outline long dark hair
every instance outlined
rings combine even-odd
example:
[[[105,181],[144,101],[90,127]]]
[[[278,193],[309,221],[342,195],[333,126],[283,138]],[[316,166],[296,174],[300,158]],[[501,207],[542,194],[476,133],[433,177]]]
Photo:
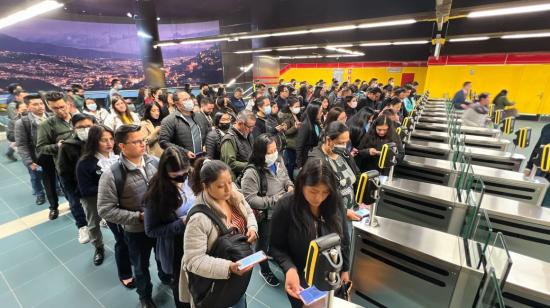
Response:
[[[174,183],[168,174],[168,172],[177,172],[183,170],[189,170],[190,164],[187,156],[182,154],[176,147],[168,147],[163,153],[160,158],[158,169],[157,173],[151,178],[148,189],[144,196],[144,204],[151,207],[154,213],[159,216],[164,220],[170,218],[178,208],[182,205],[183,201],[179,187]]]
[[[255,138],[253,146],[253,151],[249,159],[249,162],[254,165],[258,168],[265,168],[265,156],[267,152],[267,148],[270,143],[276,142],[272,135],[265,133],[267,134],[262,134]]]
[[[337,120],[340,115],[340,114],[344,112],[344,109],[340,107],[332,107],[328,112],[324,123],[325,127],[327,127],[333,122],[337,121]]]
[[[352,143],[353,147],[357,148],[362,138],[365,134],[365,127],[369,121],[370,118],[374,116],[374,111],[368,107],[365,107],[361,109],[346,122],[348,126],[350,131],[350,139]],[[391,110],[390,108],[386,110]]]
[[[493,100],[493,105],[497,100],[497,99],[501,97],[502,96],[506,96],[508,92],[506,89],[501,90],[496,96],[495,96]]]
[[[156,102],[154,102],[152,103],[147,105],[145,109],[144,115],[142,119],[143,120],[145,121],[148,120],[152,123],[154,127],[156,127],[160,125],[162,120],[161,117],[161,109],[160,105]],[[151,115],[151,111],[154,105],[155,106],[159,109],[159,117],[158,119],[154,119]]]
[[[301,232],[305,232],[311,237],[315,237],[316,231],[313,216],[303,193],[304,186],[314,186],[320,184],[324,184],[329,188],[330,193],[326,199],[320,204],[320,215],[325,221],[328,227],[341,236],[343,235],[342,216],[343,209],[342,198],[338,189],[338,185],[336,177],[327,162],[322,159],[314,158],[309,158],[298,175],[295,182],[294,204],[291,208],[292,216],[292,222]]]
[[[196,196],[204,190],[203,184],[209,185],[217,180],[220,174],[224,171],[230,171],[229,166],[223,162],[219,160],[211,160],[203,157],[196,160],[193,167],[193,171],[191,175],[190,182],[190,187]]]
[[[372,124],[367,135],[367,136],[373,140],[382,139],[389,139],[393,141],[397,141],[397,138],[395,130],[395,126],[392,121],[389,117],[384,115],[379,115],[376,119]],[[376,132],[376,127],[381,126],[383,125],[388,125],[388,131],[385,137],[380,137]]]
[[[307,122],[313,127],[314,124],[319,124],[317,120],[317,117],[321,108],[319,104],[314,103],[310,103],[306,108],[302,119],[303,122]]]
[[[113,130],[108,127],[104,125],[100,124],[101,125],[95,125],[90,128],[87,141],[84,146],[84,150],[83,157],[89,158],[94,157],[99,150],[99,143],[103,133],[106,132],[111,133],[114,142],[114,134]]]

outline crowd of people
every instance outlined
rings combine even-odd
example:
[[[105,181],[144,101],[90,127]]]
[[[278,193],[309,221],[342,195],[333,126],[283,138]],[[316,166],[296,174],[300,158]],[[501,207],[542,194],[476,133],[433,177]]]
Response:
[[[501,90],[494,98],[492,101],[489,93],[483,92],[477,95],[472,91],[472,82],[467,81],[463,83],[462,89],[458,90],[453,97],[451,103],[456,110],[463,110],[462,117],[462,124],[467,126],[484,127],[494,124],[499,126],[499,123],[493,123],[492,116],[489,111],[489,105],[494,104],[494,112],[501,111],[502,113],[501,119],[503,120],[509,117],[516,117],[518,114],[517,108],[514,108],[515,103],[510,101],[507,96],[508,92],[506,89]]]
[[[67,92],[26,93],[20,85],[13,85],[8,103],[11,122],[8,138],[11,142],[6,155],[16,161],[15,151],[28,169],[37,205],[49,202],[49,220],[58,218],[59,195],[64,194],[76,225],[79,243],[91,243],[95,249],[91,260],[97,267],[104,262],[103,223],[115,237],[114,247],[118,278],[124,287],[136,289],[142,307],[154,307],[149,259],[154,249],[160,281],[172,287],[176,307],[196,306],[209,297],[205,283],[212,279],[233,284],[218,300],[235,299],[225,306],[246,307],[245,291],[251,274],[250,268],[242,269],[234,257],[240,251],[220,252],[222,246],[242,247],[241,252],[263,249],[275,262],[260,262],[260,274],[268,285],[276,287],[281,283],[271,269],[278,265],[285,274],[285,287],[292,307],[302,307],[298,294],[306,285],[303,275],[310,240],[333,232],[341,237],[343,259],[342,282],[349,282],[351,222],[362,219],[355,212],[373,200],[356,200],[354,192],[361,173],[377,168],[381,147],[387,143],[396,143],[398,161],[404,158],[404,149],[395,130],[416,104],[416,82],[398,87],[391,78],[385,85],[374,78],[369,81],[308,83],[282,80],[275,90],[257,82],[250,98],[243,98],[243,89],[237,88],[229,95],[222,86],[216,89],[207,84],[200,84],[200,94],[194,96],[189,88],[175,90],[142,88],[136,101],[129,101],[120,94],[120,81],[115,78],[105,102],[89,99],[81,86],[75,85]]]

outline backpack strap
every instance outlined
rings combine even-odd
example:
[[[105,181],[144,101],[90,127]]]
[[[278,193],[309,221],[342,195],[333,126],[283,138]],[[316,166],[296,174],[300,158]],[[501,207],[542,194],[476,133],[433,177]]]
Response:
[[[127,174],[127,170],[126,169],[120,161],[118,161],[112,165],[111,166],[111,170],[114,177],[115,182],[115,186],[119,205],[120,205],[120,200],[124,189],[124,185],[126,181]]]
[[[258,169],[254,167],[256,170],[259,176],[260,180],[260,189],[257,195],[261,197],[266,196],[267,192],[267,186],[268,186],[267,182],[267,178],[265,172],[265,170],[258,170]]]
[[[192,216],[197,213],[201,213],[205,215],[220,229],[222,235],[223,234],[227,234],[229,231],[225,225],[218,216],[213,212],[211,208],[204,204],[197,204],[193,206],[192,206],[187,215],[187,217],[186,224],[187,224]]]

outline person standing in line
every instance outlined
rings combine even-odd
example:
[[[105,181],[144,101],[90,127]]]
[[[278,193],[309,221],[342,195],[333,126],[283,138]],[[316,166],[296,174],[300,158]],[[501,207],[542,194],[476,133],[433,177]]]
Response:
[[[145,107],[144,115],[141,122],[141,128],[142,132],[145,137],[147,146],[146,153],[154,156],[158,158],[162,155],[163,151],[159,143],[159,137],[161,126],[160,111],[160,107],[155,101]]]
[[[172,285],[173,297],[177,308],[190,307],[189,303],[182,303],[179,299],[179,281],[183,251],[183,236],[187,214],[194,202],[195,198],[188,184],[188,175],[190,168],[189,160],[174,147],[169,147],[164,152],[160,159],[158,172],[152,178],[148,189],[144,197],[144,221],[145,231],[148,236],[157,240],[157,244],[155,248],[155,253],[159,258],[160,263],[164,272],[171,275],[174,279]]]
[[[275,139],[271,136],[267,134],[262,134],[255,139],[249,167],[244,171],[241,182],[241,188],[244,195],[251,208],[256,209],[256,218],[259,230],[259,237],[256,250],[260,250],[267,251],[270,234],[271,217],[277,202],[285,193],[294,190],[294,185],[288,175],[287,171],[277,149]],[[269,266],[269,261],[260,262],[260,274],[267,284],[273,287],[277,287],[280,283],[271,270]]]
[[[301,168],[305,163],[307,159],[309,151],[318,145],[321,133],[321,123],[322,111],[319,104],[311,103],[306,109],[302,118],[302,122],[301,127],[298,132],[296,143],[296,163],[298,168]]]
[[[227,133],[222,139],[221,144],[220,159],[228,165],[231,169],[234,180],[237,178],[248,164],[249,158],[252,152],[253,142],[252,131],[253,133],[256,123],[256,118],[252,112],[247,110],[242,110],[237,116],[236,122],[232,126]]]
[[[232,97],[230,99],[231,108],[237,113],[238,113],[245,109],[246,105],[242,97],[243,93],[243,89],[241,88],[236,88],[233,93]]]
[[[294,170],[296,166],[296,141],[299,130],[301,126],[300,117],[301,110],[300,106],[300,102],[297,98],[291,97],[293,98],[289,98],[289,103],[286,109],[281,111],[279,114],[279,118],[281,119],[282,123],[285,123],[287,128],[288,128],[285,132],[286,146],[284,150],[285,163],[287,170],[289,176],[291,180],[294,180]]]
[[[83,112],[83,113],[88,114],[94,116],[98,124],[103,124],[109,115],[109,113],[106,109],[102,108],[96,103],[94,99],[88,98],[84,101]]]
[[[472,83],[469,81],[465,81],[462,88],[453,95],[452,103],[455,109],[460,110],[464,110],[469,108],[470,104],[471,103],[467,102],[467,98],[472,88]]]
[[[217,112],[214,117],[214,121],[215,125],[212,131],[210,131],[207,135],[205,143],[207,157],[211,159],[220,159],[221,151],[221,142],[223,138],[230,128],[233,120],[232,116],[226,112]]]
[[[333,233],[337,234],[340,240],[343,263],[340,278],[343,284],[350,280],[349,274],[350,264],[350,247],[349,236],[340,193],[338,191],[337,179],[327,163],[320,159],[310,159],[305,164],[296,179],[295,190],[285,195],[278,200],[271,222],[271,232],[269,253],[285,273],[285,289],[292,308],[301,308],[303,304],[299,297],[299,292],[308,287],[303,274],[305,269],[309,246],[311,241],[319,237]]]
[[[139,125],[121,125],[115,133],[115,142],[121,150],[121,155],[118,162],[114,164],[101,175],[98,190],[98,214],[105,220],[112,223],[122,225],[124,232],[124,237],[128,246],[130,260],[134,270],[136,288],[142,308],[155,308],[156,306],[152,298],[152,286],[149,268],[150,253],[155,246],[156,240],[148,237],[145,233],[144,225],[143,198],[153,175],[157,173],[158,165],[158,160],[152,156],[145,154],[145,140]],[[157,262],[159,277],[164,284],[171,284],[171,277],[163,272],[161,265]]]
[[[175,100],[176,111],[172,113],[162,120],[159,140],[160,146],[164,149],[173,146],[177,148],[185,154],[190,160],[195,159],[195,155],[204,151],[204,143],[208,130],[207,125],[198,119],[196,114],[193,111],[195,105],[188,92],[180,91],[176,93]]]
[[[115,96],[122,96],[119,91],[123,88],[122,83],[120,79],[115,78],[111,80],[111,87],[109,91],[109,93],[105,100],[104,104],[104,108],[108,111],[111,111],[111,104]]]
[[[59,92],[48,92],[45,97],[51,111],[53,111],[53,116],[42,122],[39,126],[37,132],[37,152],[40,157],[45,156],[49,156],[54,165],[47,164],[41,165],[44,173],[48,173],[48,176],[55,179],[57,173],[59,161],[57,161],[59,149],[65,140],[71,137],[73,133],[73,128],[71,122],[72,115],[68,110],[67,104],[64,99],[64,95]],[[85,215],[76,215],[75,219],[75,223],[79,232],[79,242],[84,243],[90,240],[88,234],[87,236]],[[50,208],[49,219],[53,220],[57,218],[59,214],[57,206],[54,208]],[[80,202],[72,199],[72,207],[79,213],[83,212]],[[70,192],[64,191],[70,206],[71,204]]]
[[[87,225],[86,216],[80,200],[80,194],[79,194],[75,171],[77,163],[82,154],[88,135],[89,130],[94,124],[94,118],[88,114],[77,113],[70,119],[75,132],[61,144],[59,148],[56,166],[60,181],[65,191],[65,195],[69,202],[71,213],[78,224],[79,230],[79,241],[83,244],[90,241]]]
[[[102,125],[96,125],[91,127],[85,147],[83,155],[77,164],[76,169],[78,187],[81,197],[81,201],[85,210],[91,242],[95,248],[95,252],[93,258],[93,264],[97,266],[102,264],[104,259],[104,251],[103,238],[100,226],[100,218],[97,205],[98,191],[99,181],[102,174],[118,161],[118,155],[114,155],[114,134],[112,130],[106,126]],[[115,241],[115,258],[119,279],[123,286],[130,289],[135,288],[131,265],[128,252],[128,248],[124,239],[122,228],[118,225],[108,222],[106,223],[114,235]]]
[[[43,168],[40,160],[36,152],[36,141],[38,125],[42,122],[46,120],[45,107],[39,95],[29,95],[23,99],[28,107],[28,114],[22,117],[15,122],[14,135],[18,151],[24,165],[26,166],[30,176],[33,193],[36,198],[36,204],[40,205],[45,203],[46,195],[50,204],[50,207],[55,206],[57,209],[57,194],[55,194],[55,178],[51,179],[44,175]]]
[[[258,237],[257,233],[258,227],[254,214],[244,197],[233,183],[230,168],[224,162],[200,158],[195,162],[191,182],[191,187],[197,198],[194,205],[204,204],[229,228],[236,228],[238,233],[246,236],[248,244],[253,244]],[[212,220],[204,213],[199,212],[191,216],[187,223],[184,238],[184,252],[180,277],[180,300],[187,302],[192,301],[189,292],[189,283],[187,279],[187,271],[199,276],[222,280],[228,279],[233,275],[244,275],[250,268],[239,271],[239,264],[230,260],[210,256],[208,252],[212,250],[214,244],[220,235],[219,231]],[[241,298],[232,308],[246,308],[246,294],[243,293]]]
[[[130,124],[139,125],[140,123],[139,116],[135,113],[130,111],[126,102],[121,96],[114,95],[112,102],[112,110],[109,116],[105,119],[104,124],[110,128],[114,131],[120,126],[126,124]]]

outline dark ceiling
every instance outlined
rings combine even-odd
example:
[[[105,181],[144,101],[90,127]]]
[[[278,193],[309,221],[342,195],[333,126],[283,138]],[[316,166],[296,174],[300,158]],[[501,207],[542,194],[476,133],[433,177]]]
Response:
[[[394,0],[390,1],[370,0],[342,0],[336,1],[314,0],[209,0],[198,1],[177,0],[149,0],[155,2],[158,15],[161,23],[180,23],[198,21],[219,20],[222,33],[276,29],[286,27],[313,25],[359,19],[384,17],[422,13],[435,14],[435,0]],[[415,38],[431,39],[433,30],[433,22],[421,22],[405,26],[324,33],[254,40],[253,47],[272,47],[302,44],[316,44],[378,40],[403,40]],[[550,12],[476,19],[463,18],[450,20],[448,30],[448,38],[459,35],[490,33],[494,32],[550,29]],[[104,22],[118,22],[129,23],[133,21],[125,15],[129,12],[134,13],[135,0],[67,0],[65,9],[49,15],[47,17]],[[532,39],[517,41],[507,41],[499,39],[493,39],[482,42],[445,44],[442,54],[530,51],[550,50],[548,39]],[[412,46],[393,46],[370,48],[361,48],[365,55],[364,59],[348,58],[355,60],[424,60],[432,51],[432,47],[427,44]],[[530,1],[494,0],[452,0],[452,9],[460,9],[484,5],[512,2],[523,3]],[[37,2],[39,0],[0,0],[0,12],[6,13]],[[239,43],[228,43],[231,48]]]

